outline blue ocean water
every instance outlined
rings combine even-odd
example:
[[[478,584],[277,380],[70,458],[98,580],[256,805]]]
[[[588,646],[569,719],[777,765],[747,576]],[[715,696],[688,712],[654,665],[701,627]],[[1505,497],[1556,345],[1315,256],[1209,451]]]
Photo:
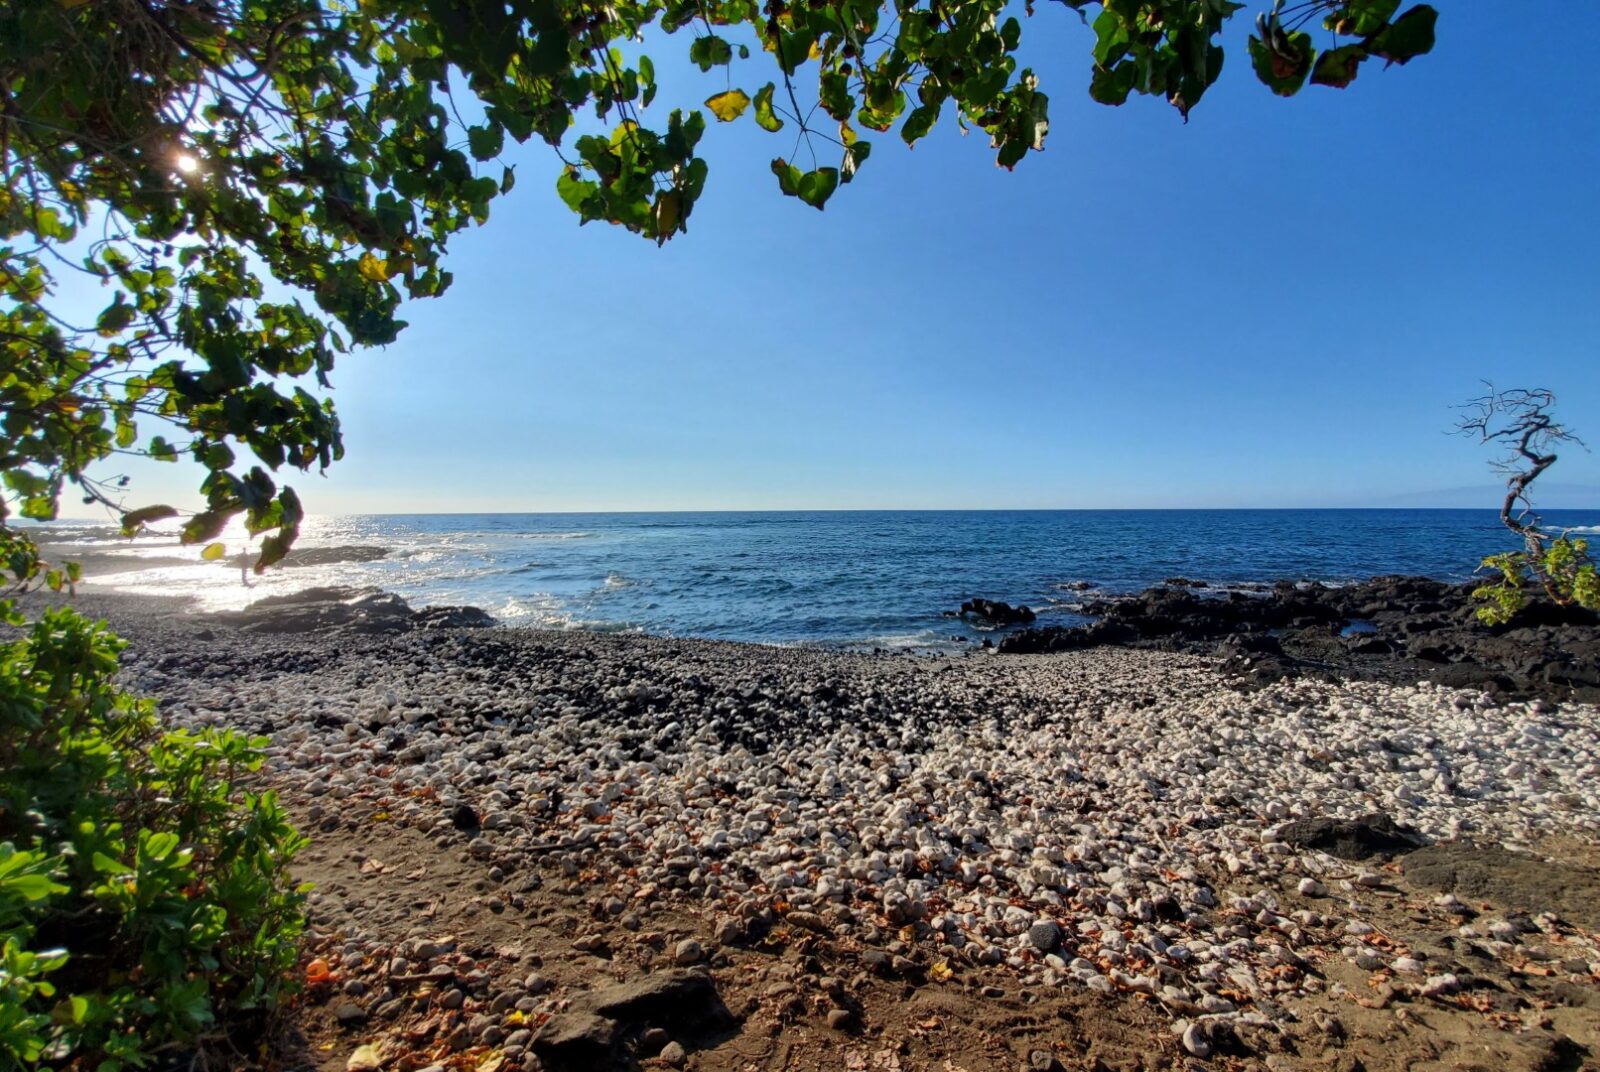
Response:
[[[150,566],[105,578],[120,587],[163,593],[189,592],[211,606],[239,605],[257,597],[315,584],[370,584],[399,592],[418,604],[468,603],[481,606],[507,623],[786,643],[923,648],[951,645],[953,635],[976,640],[984,630],[941,615],[974,595],[1030,605],[1045,623],[1079,620],[1072,605],[1084,596],[1061,586],[1083,580],[1109,592],[1131,591],[1179,575],[1223,586],[1288,578],[1340,583],[1394,572],[1464,580],[1483,555],[1516,546],[1492,510],[1270,510],[672,513],[409,515],[319,518],[308,523],[300,547],[382,546],[389,552],[382,560],[277,570],[245,587],[240,571],[210,564],[174,565],[166,560],[179,551],[170,539],[144,538],[131,545],[96,527],[76,531],[79,543],[150,560]],[[1600,511],[1549,511],[1544,519],[1549,526],[1600,532]]]

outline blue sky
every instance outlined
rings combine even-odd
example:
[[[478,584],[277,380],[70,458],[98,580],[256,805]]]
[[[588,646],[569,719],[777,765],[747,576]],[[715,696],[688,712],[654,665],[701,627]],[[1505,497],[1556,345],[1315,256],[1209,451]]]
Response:
[[[950,118],[912,152],[891,135],[822,214],[778,193],[767,161],[791,150],[791,131],[767,136],[747,120],[710,130],[701,148],[713,172],[687,233],[660,249],[615,227],[580,226],[554,193],[557,162],[540,145],[514,150],[518,188],[495,204],[489,226],[455,240],[450,293],[406,308],[411,327],[394,346],[344,358],[334,378],[349,455],[327,475],[292,478],[312,513],[612,509],[1493,505],[1487,451],[1448,434],[1454,403],[1479,391],[1480,381],[1554,388],[1565,419],[1600,445],[1600,89],[1581,49],[1552,47],[1565,15],[1514,19],[1498,4],[1442,3],[1437,51],[1389,72],[1370,62],[1350,89],[1276,99],[1252,77],[1236,27],[1222,79],[1184,125],[1166,103],[1143,97],[1113,110],[1087,98],[1092,33],[1059,5],[1041,5],[1023,37],[1052,105],[1048,147],[1009,173],[998,169],[982,135],[960,136]],[[1549,476],[1549,505],[1600,507],[1600,456],[1570,450]],[[192,500],[197,469],[136,467],[130,503]],[[673,37],[648,48],[682,102],[721,90],[722,79],[667,60],[689,43]],[[769,78],[759,56],[733,72],[751,93]]]

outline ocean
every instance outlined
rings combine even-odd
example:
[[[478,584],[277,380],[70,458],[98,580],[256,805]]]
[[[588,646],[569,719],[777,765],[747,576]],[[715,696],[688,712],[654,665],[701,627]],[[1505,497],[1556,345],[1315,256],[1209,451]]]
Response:
[[[416,605],[473,604],[508,624],[861,648],[949,649],[991,635],[974,624],[943,616],[974,596],[1030,605],[1044,624],[1078,622],[1076,582],[1089,582],[1100,592],[1127,593],[1178,575],[1222,587],[1287,578],[1337,584],[1389,573],[1466,580],[1481,556],[1517,546],[1492,510],[1378,510],[967,511],[390,515],[312,518],[306,523],[300,549],[382,548],[383,558],[276,569],[259,579],[227,565],[200,562],[197,548],[180,548],[171,535],[122,539],[113,525],[60,522],[48,536],[117,566],[99,582],[135,592],[191,595],[205,608],[222,609],[317,584],[371,585],[400,593]],[[1600,511],[1548,511],[1546,525],[1600,534]],[[241,533],[225,537],[230,553],[246,549]]]

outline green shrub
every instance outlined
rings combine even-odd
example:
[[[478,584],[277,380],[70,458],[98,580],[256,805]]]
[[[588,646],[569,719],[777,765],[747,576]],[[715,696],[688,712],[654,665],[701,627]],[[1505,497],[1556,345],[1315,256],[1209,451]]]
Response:
[[[71,610],[48,610],[20,638],[0,647],[0,1067],[37,1063],[114,1072],[223,1042],[239,1043],[260,1032],[291,990],[305,891],[291,885],[287,865],[305,842],[287,821],[273,794],[245,791],[237,778],[260,767],[263,741],[228,732],[162,731],[151,701],[133,698],[113,683],[124,642]],[[10,607],[0,603],[12,625],[24,624]]]
[[[1508,622],[1527,605],[1529,584],[1539,587],[1555,602],[1600,611],[1600,571],[1589,554],[1587,541],[1562,535],[1536,551],[1510,552],[1484,558],[1482,567],[1499,573],[1497,580],[1474,588],[1473,597],[1485,604],[1476,611],[1478,618],[1487,624],[1498,625]]]

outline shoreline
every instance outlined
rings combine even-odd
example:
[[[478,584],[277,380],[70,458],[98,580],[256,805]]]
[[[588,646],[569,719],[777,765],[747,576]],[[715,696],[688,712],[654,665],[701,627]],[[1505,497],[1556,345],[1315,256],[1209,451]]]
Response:
[[[1521,1068],[1600,1045],[1600,709],[1434,686],[1290,678],[1242,688],[1197,654],[1108,647],[1051,654],[920,659],[623,634],[434,628],[390,633],[256,633],[172,610],[171,600],[85,595],[78,602],[130,638],[123,674],[177,726],[226,725],[269,736],[269,778],[314,838],[301,875],[315,882],[313,950],[334,962],[342,987],[303,1013],[311,1061],[338,1070],[362,1042],[428,1057],[482,1048],[516,1067],[630,1067],[659,1061],[663,1026],[698,1070],[857,1067],[889,1052],[903,1069],[1175,1067],[1396,1069],[1468,1057]],[[669,979],[670,968],[709,973],[665,1023],[593,1012],[607,984]],[[1376,813],[1414,831],[1429,847],[1342,859],[1321,849],[1317,825]],[[1494,865],[1481,883],[1463,877],[1485,859]]]
[[[1030,609],[979,599],[942,612],[942,619],[978,631],[924,644],[886,645],[881,639],[780,641],[728,639],[652,633],[639,629],[556,628],[499,621],[480,607],[443,604],[410,605],[403,596],[380,587],[315,586],[262,595],[237,610],[208,609],[188,594],[190,615],[259,632],[404,632],[416,629],[489,626],[540,632],[663,637],[681,642],[708,640],[782,650],[951,658],[998,653],[1025,655],[1102,648],[1178,651],[1220,659],[1226,672],[1255,686],[1293,677],[1374,680],[1401,684],[1427,680],[1448,686],[1485,689],[1512,698],[1600,702],[1600,615],[1573,607],[1557,607],[1536,594],[1528,609],[1503,627],[1479,623],[1471,584],[1420,577],[1382,576],[1338,585],[1301,581],[1220,585],[1176,576],[1136,592],[1120,593],[1079,581],[1056,586],[1073,597],[1051,610],[1075,619],[1065,624],[1036,622]],[[149,595],[91,581],[80,590],[96,598],[143,598]],[[977,603],[1007,616],[995,622],[966,612]]]
[[[249,600],[310,585],[372,585],[402,594],[417,604],[476,604],[502,620],[537,627],[611,629],[775,643],[953,650],[963,642],[977,646],[998,634],[942,616],[974,598],[1029,604],[1047,624],[1075,624],[1069,607],[1082,594],[1060,586],[1088,580],[1105,592],[1131,595],[1180,573],[1223,586],[1290,577],[1344,583],[1386,574],[1423,574],[1459,579],[1508,536],[1489,510],[1480,518],[1381,510],[1356,520],[1319,510],[1272,514],[1155,511],[1145,520],[1083,515],[981,513],[826,515],[594,515],[581,523],[570,516],[492,518],[400,515],[310,522],[289,561],[245,590],[233,559],[102,578],[150,592],[195,591],[208,606],[234,610]],[[104,532],[73,545],[113,555],[198,556],[154,535],[128,543]],[[230,534],[227,549],[239,553],[244,546]]]

